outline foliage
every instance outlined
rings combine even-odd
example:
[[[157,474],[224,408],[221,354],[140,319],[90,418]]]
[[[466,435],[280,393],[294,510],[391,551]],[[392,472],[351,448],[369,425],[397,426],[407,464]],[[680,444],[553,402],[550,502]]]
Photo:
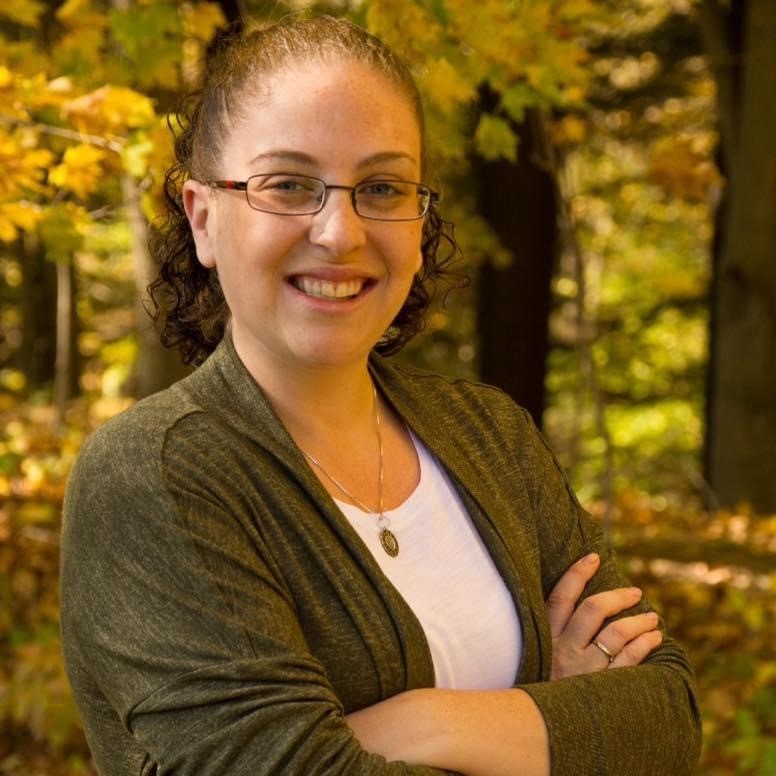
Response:
[[[747,509],[711,514],[687,508],[683,503],[633,492],[622,494],[612,535],[626,570],[665,619],[667,629],[685,645],[697,675],[703,720],[704,746],[699,773],[710,776],[745,774],[768,776],[776,767],[776,658],[772,649],[776,633],[776,516],[755,516]]]
[[[658,491],[667,489],[713,497],[701,475],[700,453],[703,445],[713,213],[724,184],[712,159],[718,138],[714,123],[715,85],[704,58],[700,54],[697,26],[690,5],[639,1],[640,16],[627,5],[613,13],[621,22],[599,30],[588,45],[595,53],[590,66],[596,75],[587,95],[592,107],[577,117],[585,127],[582,141],[560,141],[563,163],[561,181],[572,231],[554,282],[556,307],[551,324],[554,344],[548,372],[550,406],[544,421],[549,435],[583,497],[594,498],[604,494],[604,452],[610,456],[614,492],[629,484]]]
[[[0,413],[4,430],[0,439],[0,491],[3,500],[0,510],[0,731],[0,772],[23,775],[34,771],[49,774],[86,773],[89,756],[61,663],[58,628],[58,555],[59,517],[66,476],[87,426],[82,419],[71,418],[72,425],[62,433],[56,432],[52,407],[23,405],[4,393]]]
[[[519,3],[489,0],[475,4],[459,0],[372,0],[355,6],[361,10],[353,14],[373,32],[387,42],[410,64],[425,102],[432,170],[442,188],[456,195],[444,199],[445,215],[457,224],[463,250],[470,264],[509,259],[474,206],[468,167],[473,157],[514,159],[519,152],[514,122],[521,122],[528,108],[567,109],[582,106],[590,78],[585,47],[580,45],[580,36],[602,15],[592,0],[529,0]],[[494,110],[483,112],[477,98],[484,89],[498,96]]]

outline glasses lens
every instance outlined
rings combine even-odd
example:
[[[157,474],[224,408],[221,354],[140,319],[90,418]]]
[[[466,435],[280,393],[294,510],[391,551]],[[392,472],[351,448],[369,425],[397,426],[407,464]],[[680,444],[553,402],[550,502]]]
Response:
[[[324,195],[325,187],[322,181],[304,176],[277,174],[252,176],[248,181],[247,192],[248,203],[255,209],[276,214],[300,215],[316,212],[319,208]]]
[[[371,218],[381,220],[412,220],[420,218],[426,213],[429,204],[431,191],[426,187],[417,183],[392,180],[380,180],[378,181],[368,181],[358,185],[355,190],[355,205],[357,213],[366,218]]]

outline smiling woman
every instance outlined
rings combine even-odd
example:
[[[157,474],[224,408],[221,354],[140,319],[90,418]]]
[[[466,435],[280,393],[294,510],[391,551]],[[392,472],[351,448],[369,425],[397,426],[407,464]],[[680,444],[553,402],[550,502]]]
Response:
[[[597,525],[584,513],[527,414],[494,388],[399,368],[385,359],[419,330],[430,290],[455,248],[426,179],[422,108],[408,70],[381,42],[347,21],[321,17],[283,22],[224,45],[184,119],[166,189],[169,217],[155,248],[161,271],[153,287],[163,339],[199,367],[191,376],[105,424],[85,445],[68,486],[62,544],[62,628],[66,664],[96,762],[104,774],[438,774],[690,774],[698,753],[698,720],[691,673],[683,652],[662,630],[657,616],[621,575]]]

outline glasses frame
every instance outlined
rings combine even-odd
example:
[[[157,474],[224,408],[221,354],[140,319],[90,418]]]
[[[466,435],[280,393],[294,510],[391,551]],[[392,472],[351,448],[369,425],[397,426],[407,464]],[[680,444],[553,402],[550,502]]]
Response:
[[[296,216],[313,215],[322,211],[328,200],[328,194],[330,190],[342,190],[350,192],[350,201],[355,213],[360,217],[369,220],[392,222],[406,222],[420,220],[427,215],[432,205],[440,201],[441,197],[440,193],[419,182],[386,178],[362,181],[353,186],[326,183],[323,179],[313,176],[303,175],[296,173],[274,172],[253,175],[243,181],[227,179],[207,181],[206,184],[219,189],[239,191],[244,191],[246,201],[250,208],[256,211],[283,216]],[[320,183],[323,188],[323,193],[319,204],[316,209],[298,213],[291,213],[255,207],[251,202],[248,195],[248,187],[251,180],[257,178],[266,178],[274,176],[287,176],[306,179]],[[360,212],[357,205],[356,192],[359,187],[366,184],[379,184],[381,183],[402,183],[417,186],[419,193],[427,192],[426,204],[422,213],[416,216],[407,218],[382,218],[374,216],[365,215]]]

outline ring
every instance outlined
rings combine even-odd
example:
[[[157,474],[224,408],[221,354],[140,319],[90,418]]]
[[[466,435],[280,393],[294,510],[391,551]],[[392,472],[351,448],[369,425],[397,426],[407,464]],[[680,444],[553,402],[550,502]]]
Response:
[[[615,659],[615,655],[603,644],[599,640],[595,639],[592,643],[596,647],[607,656],[609,664]]]

